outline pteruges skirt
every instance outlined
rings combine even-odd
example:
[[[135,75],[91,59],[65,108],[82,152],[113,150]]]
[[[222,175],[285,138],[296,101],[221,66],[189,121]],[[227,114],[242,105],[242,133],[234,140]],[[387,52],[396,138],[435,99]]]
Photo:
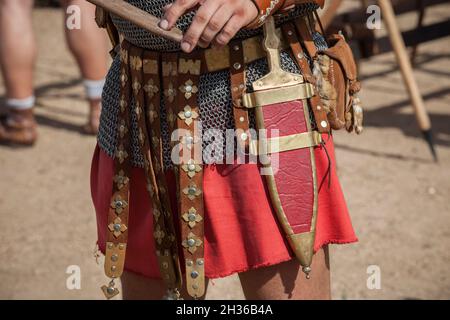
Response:
[[[273,265],[292,259],[294,255],[285,239],[271,205],[264,178],[259,172],[258,165],[254,164],[226,165],[218,164],[204,167],[205,241],[205,272],[207,278],[218,278],[260,267]],[[319,250],[323,245],[357,242],[341,187],[336,174],[334,149],[332,138],[324,137],[330,161],[322,145],[316,148],[315,153],[319,186],[318,212],[314,250]],[[151,202],[148,195],[143,169],[137,167],[132,169],[130,183],[129,224],[129,234],[125,266],[125,270],[152,278],[160,278],[159,267],[155,252],[154,239],[152,235],[153,223]],[[107,217],[110,204],[114,170],[114,160],[97,146],[93,158],[91,172],[91,188],[97,219],[98,243],[100,249],[104,254],[107,228]],[[175,176],[168,170],[167,176],[174,209],[176,206],[176,193]]]

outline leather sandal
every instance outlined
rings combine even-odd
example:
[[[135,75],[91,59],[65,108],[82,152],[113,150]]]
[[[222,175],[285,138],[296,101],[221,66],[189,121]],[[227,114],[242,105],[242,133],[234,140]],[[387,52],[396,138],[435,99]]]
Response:
[[[37,138],[37,124],[34,117],[33,109],[25,110],[20,110],[8,109],[8,113],[0,118],[0,144],[23,146],[32,146],[36,142]]]

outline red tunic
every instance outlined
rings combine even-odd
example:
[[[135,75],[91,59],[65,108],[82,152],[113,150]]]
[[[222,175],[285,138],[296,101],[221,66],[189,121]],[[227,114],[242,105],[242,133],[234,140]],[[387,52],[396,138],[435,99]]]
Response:
[[[205,238],[205,272],[207,278],[217,278],[259,267],[272,265],[292,259],[294,256],[284,236],[275,214],[271,207],[264,177],[260,175],[257,164],[239,165],[209,165],[204,167]],[[329,243],[343,244],[357,241],[349,216],[344,197],[335,170],[334,146],[331,137],[327,143],[327,150],[331,159],[331,182],[329,186],[327,172],[329,162],[323,147],[317,147],[315,151],[319,187],[318,212],[314,251]],[[131,172],[129,214],[129,233],[125,269],[152,278],[159,278],[160,274],[154,247],[152,211],[151,204],[148,194],[143,169],[133,168]],[[114,160],[97,146],[94,154],[91,173],[91,184],[92,196],[97,215],[98,243],[101,251],[105,252],[106,227],[111,195],[114,166]],[[175,195],[174,174],[167,173],[171,195]]]

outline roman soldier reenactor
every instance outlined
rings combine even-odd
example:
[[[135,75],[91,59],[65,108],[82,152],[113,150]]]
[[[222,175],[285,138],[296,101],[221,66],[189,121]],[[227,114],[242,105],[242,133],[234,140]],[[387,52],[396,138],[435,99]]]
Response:
[[[163,30],[182,30],[181,42],[172,41],[138,27],[127,19],[126,10],[112,14],[99,9],[97,18],[100,25],[107,28],[115,44],[115,57],[106,80],[98,141],[92,165],[92,193],[98,220],[98,244],[105,257],[105,273],[112,280],[101,288],[108,299],[118,294],[115,279],[121,278],[124,298],[203,298],[209,280],[238,273],[246,296],[250,299],[277,299],[330,298],[328,253],[327,245],[357,242],[349,217],[343,194],[336,173],[332,131],[344,128],[361,133],[362,112],[357,94],[360,89],[352,52],[341,34],[325,40],[316,11],[325,1],[299,0],[176,0],[129,0],[127,4],[161,19],[158,26]],[[123,1],[110,1],[117,5]]]

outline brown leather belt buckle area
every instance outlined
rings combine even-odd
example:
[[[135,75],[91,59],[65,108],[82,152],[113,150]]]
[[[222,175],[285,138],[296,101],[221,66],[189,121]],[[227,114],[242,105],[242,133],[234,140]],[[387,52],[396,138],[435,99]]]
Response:
[[[232,67],[230,53],[233,48],[231,44],[220,48],[212,48],[203,50],[204,64],[202,73],[215,72],[228,69]],[[263,37],[262,35],[242,40],[242,44],[244,59],[244,63],[248,64],[262,58],[266,58],[266,53],[262,45]],[[289,50],[289,43],[285,39],[280,28],[276,28],[276,32],[281,40],[281,50]]]

